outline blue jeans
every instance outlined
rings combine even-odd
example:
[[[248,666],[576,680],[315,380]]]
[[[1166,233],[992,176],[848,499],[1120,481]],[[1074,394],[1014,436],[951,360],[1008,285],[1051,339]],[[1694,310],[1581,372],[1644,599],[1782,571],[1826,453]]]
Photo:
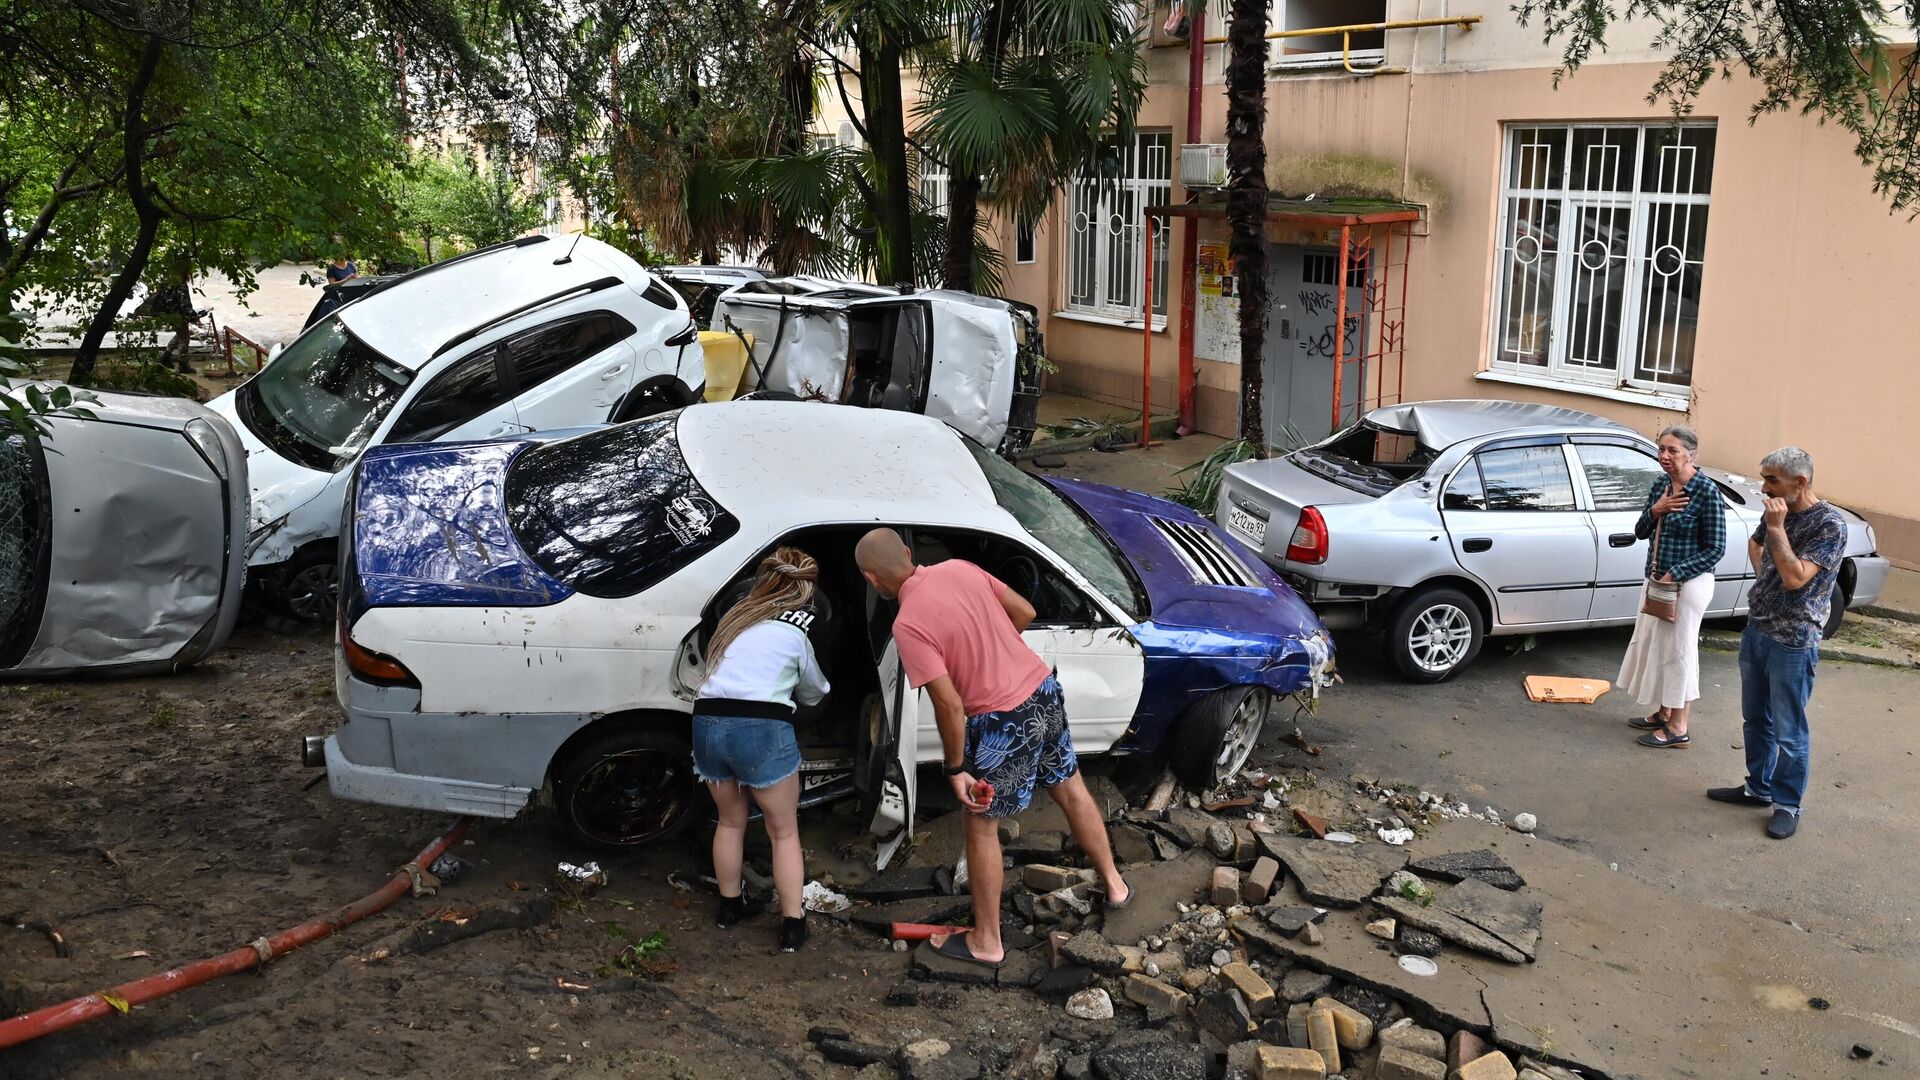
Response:
[[[1771,800],[1774,806],[1799,814],[1809,778],[1809,728],[1807,708],[1815,680],[1818,648],[1793,648],[1780,644],[1750,626],[1743,632],[1739,660],[1742,682],[1742,707],[1747,768],[1746,789],[1753,795]]]
[[[802,759],[794,727],[790,722],[762,718],[699,715],[692,718],[693,758],[696,775],[703,781],[721,783],[733,780],[750,789],[770,788],[797,773]]]

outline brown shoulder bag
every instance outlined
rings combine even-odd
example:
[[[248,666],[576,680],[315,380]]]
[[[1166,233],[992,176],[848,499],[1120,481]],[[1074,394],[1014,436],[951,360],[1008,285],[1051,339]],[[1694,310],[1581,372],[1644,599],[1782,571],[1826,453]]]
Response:
[[[1671,623],[1677,621],[1677,604],[1681,585],[1677,582],[1663,582],[1650,575],[1647,579],[1640,612]],[[1664,527],[1665,514],[1657,524],[1653,540],[1653,562],[1657,566],[1661,532]]]

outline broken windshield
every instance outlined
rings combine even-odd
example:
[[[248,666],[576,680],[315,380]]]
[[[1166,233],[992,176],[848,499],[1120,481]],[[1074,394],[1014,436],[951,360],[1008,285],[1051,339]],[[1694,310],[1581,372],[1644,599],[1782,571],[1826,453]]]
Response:
[[[300,336],[237,394],[242,418],[260,438],[282,456],[315,469],[334,473],[357,457],[413,379],[413,373],[379,353],[349,332],[336,317],[319,323]]]
[[[963,443],[981,467],[1000,507],[1008,512],[1028,532],[1080,572],[1098,590],[1130,618],[1141,619],[1145,604],[1132,574],[1105,535],[1065,496],[974,442],[963,438]]]
[[[1413,435],[1384,429],[1364,421],[1317,445],[1295,452],[1290,459],[1300,468],[1345,487],[1378,497],[1423,474],[1439,452],[1419,443]]]

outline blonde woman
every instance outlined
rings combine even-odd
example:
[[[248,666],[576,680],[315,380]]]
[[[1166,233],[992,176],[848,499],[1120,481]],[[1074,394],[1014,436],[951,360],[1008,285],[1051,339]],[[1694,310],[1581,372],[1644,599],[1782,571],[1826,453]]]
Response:
[[[773,874],[783,918],[777,942],[782,952],[795,952],[808,938],[802,903],[804,868],[797,828],[798,776],[801,756],[793,726],[794,701],[812,706],[830,691],[807,635],[816,615],[811,609],[820,573],[816,560],[796,548],[781,547],[760,562],[751,591],[722,617],[706,652],[712,660],[693,712],[693,754],[696,774],[709,785],[719,816],[711,851],[721,898],[715,924],[726,929],[761,910],[759,904],[746,896],[741,872],[750,799],[759,806],[773,851]]]
[[[1620,688],[1653,713],[1628,720],[1630,726],[1645,732],[1636,742],[1648,748],[1687,748],[1690,744],[1689,726],[1691,703],[1699,697],[1698,637],[1700,624],[1714,590],[1714,570],[1724,553],[1726,543],[1724,502],[1716,485],[1696,467],[1698,436],[1687,426],[1665,428],[1658,440],[1658,460],[1664,475],[1650,487],[1646,507],[1634,530],[1638,537],[1652,538],[1645,569],[1649,585],[1677,586],[1672,620],[1641,612],[1617,680]]]

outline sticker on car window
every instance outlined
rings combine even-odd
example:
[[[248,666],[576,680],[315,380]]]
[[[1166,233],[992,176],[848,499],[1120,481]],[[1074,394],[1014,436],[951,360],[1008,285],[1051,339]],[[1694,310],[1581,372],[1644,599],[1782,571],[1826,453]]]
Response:
[[[699,496],[681,495],[670,501],[666,515],[668,528],[682,544],[691,544],[706,538],[712,533],[718,511],[713,503]]]

